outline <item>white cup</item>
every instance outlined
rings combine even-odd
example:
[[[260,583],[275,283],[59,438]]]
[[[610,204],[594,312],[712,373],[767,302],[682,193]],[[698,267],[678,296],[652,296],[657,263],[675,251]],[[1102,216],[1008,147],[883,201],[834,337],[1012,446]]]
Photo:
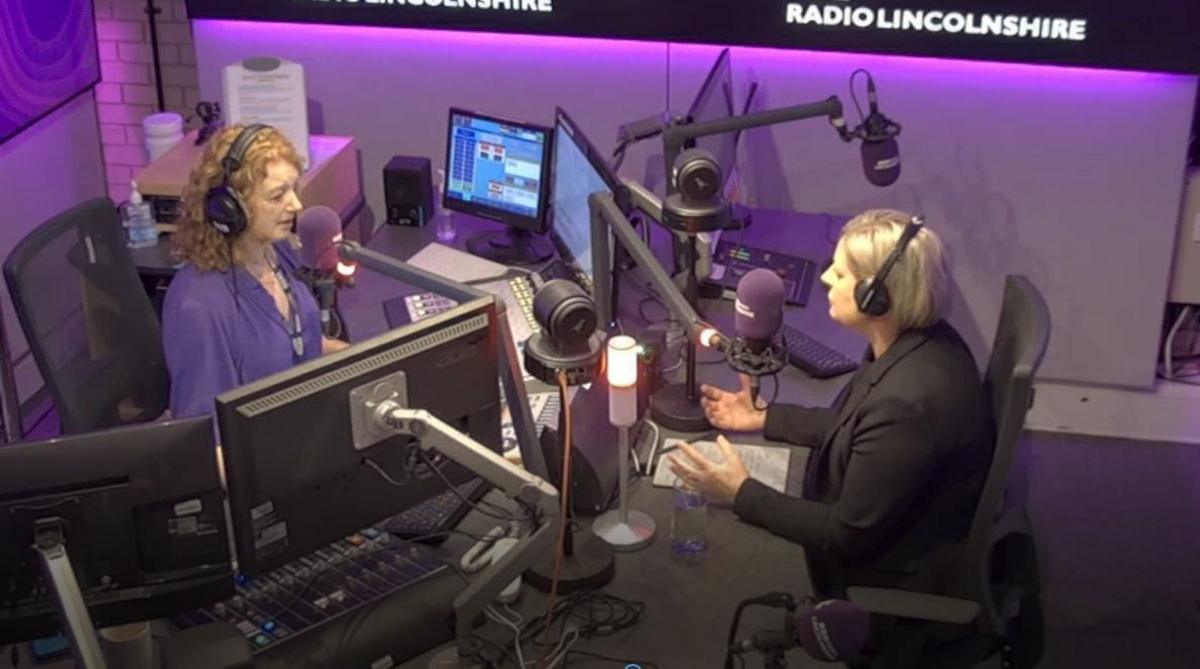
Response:
[[[102,651],[109,669],[154,669],[153,640],[149,622],[139,622],[100,629],[100,640]]]

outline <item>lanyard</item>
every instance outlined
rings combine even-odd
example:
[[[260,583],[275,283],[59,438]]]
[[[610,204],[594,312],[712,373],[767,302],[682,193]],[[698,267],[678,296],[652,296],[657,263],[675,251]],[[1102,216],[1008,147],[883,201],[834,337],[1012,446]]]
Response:
[[[298,362],[303,356],[305,348],[302,329],[302,321],[294,294],[290,282],[279,264],[272,262],[272,268],[275,276],[285,295],[288,305],[289,316],[284,320],[288,326],[288,334],[291,340],[294,356],[294,361]]]

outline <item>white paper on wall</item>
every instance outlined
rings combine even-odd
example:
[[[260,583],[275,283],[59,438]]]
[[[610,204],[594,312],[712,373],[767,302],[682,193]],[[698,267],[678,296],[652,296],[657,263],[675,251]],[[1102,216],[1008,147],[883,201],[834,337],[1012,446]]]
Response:
[[[304,166],[309,166],[309,136],[304,71],[300,64],[276,58],[258,57],[248,59],[226,66],[223,71],[223,101],[226,120],[229,125],[257,123],[269,124],[283,133],[293,144],[301,156]]]

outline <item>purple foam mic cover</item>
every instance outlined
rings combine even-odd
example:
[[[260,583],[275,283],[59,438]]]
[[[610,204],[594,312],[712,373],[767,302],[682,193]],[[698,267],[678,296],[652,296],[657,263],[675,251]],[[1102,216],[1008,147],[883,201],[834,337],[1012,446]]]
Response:
[[[815,659],[828,662],[838,662],[856,655],[861,651],[866,642],[870,626],[869,612],[859,606],[844,600],[827,600],[797,614],[795,620],[796,641]]]
[[[748,349],[755,353],[761,352],[772,340],[782,325],[784,302],[784,285],[780,276],[770,270],[759,268],[750,271],[742,277],[737,285],[735,307],[735,333],[737,337],[744,340]]]
[[[332,209],[326,206],[318,205],[305,210],[297,217],[296,230],[301,242],[300,263],[303,267],[324,272],[333,272],[337,265],[339,254],[334,242],[342,233],[341,217]]]
[[[868,181],[874,185],[882,187],[891,185],[897,180],[900,174],[901,165],[897,140],[892,136],[876,139],[864,138],[861,147],[861,151],[864,173]]]

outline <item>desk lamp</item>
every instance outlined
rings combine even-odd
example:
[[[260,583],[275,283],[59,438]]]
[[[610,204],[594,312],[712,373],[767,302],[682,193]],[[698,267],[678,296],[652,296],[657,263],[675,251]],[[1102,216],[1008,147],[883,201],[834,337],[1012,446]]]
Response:
[[[629,510],[627,496],[630,452],[629,429],[637,420],[637,377],[638,349],[636,341],[630,336],[621,335],[610,338],[608,343],[606,371],[609,388],[609,404],[610,422],[619,430],[619,506],[617,510],[610,510],[598,516],[594,522],[593,531],[618,551],[634,551],[643,548],[653,540],[656,527],[654,520],[644,512]]]

